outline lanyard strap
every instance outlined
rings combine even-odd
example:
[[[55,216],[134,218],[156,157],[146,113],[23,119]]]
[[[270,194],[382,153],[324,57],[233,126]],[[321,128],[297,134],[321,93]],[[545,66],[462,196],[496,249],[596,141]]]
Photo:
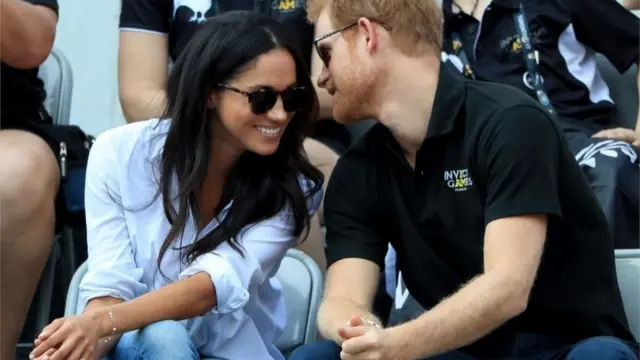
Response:
[[[520,41],[523,46],[523,53],[525,64],[528,70],[523,79],[525,84],[529,83],[534,90],[539,101],[551,114],[555,115],[555,111],[548,96],[547,95],[543,85],[544,81],[542,75],[538,72],[539,59],[538,52],[533,47],[530,40],[529,31],[526,21],[523,5],[520,3],[519,11],[514,14],[514,20],[520,36]]]
[[[459,33],[455,32],[452,34],[453,40],[453,49],[456,56],[461,60],[463,67],[463,75],[470,79],[475,80],[475,76],[472,69],[470,65],[470,61],[469,60],[462,44],[462,39]]]
[[[514,20],[519,33],[520,40],[523,46],[523,55],[527,71],[524,75],[523,80],[525,84],[533,88],[539,101],[550,113],[555,115],[555,111],[548,96],[543,86],[544,81],[542,76],[538,71],[539,58],[538,53],[533,47],[530,41],[529,32],[523,7],[520,3],[519,11],[514,14]],[[471,67],[470,62],[462,43],[462,39],[459,33],[455,32],[452,35],[453,44],[452,45],[454,53],[460,60],[463,66],[463,75],[468,78],[475,80],[475,75]]]

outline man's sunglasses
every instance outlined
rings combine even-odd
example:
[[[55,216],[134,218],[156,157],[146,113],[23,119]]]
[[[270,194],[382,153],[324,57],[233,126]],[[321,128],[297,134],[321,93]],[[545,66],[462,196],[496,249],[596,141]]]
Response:
[[[328,69],[330,55],[327,48],[320,46],[319,42],[332,36],[348,29],[357,25],[359,23],[355,23],[351,24],[330,32],[319,37],[314,40],[313,43],[314,47],[318,54],[321,60]]]
[[[267,87],[251,92],[249,92],[224,84],[218,84],[219,87],[239,93],[247,96],[251,109],[254,114],[259,115],[266,113],[274,107],[279,97],[281,97],[284,110],[288,112],[294,112],[299,110],[305,105],[308,96],[304,87],[300,86],[291,87],[281,92],[279,92],[271,88]]]

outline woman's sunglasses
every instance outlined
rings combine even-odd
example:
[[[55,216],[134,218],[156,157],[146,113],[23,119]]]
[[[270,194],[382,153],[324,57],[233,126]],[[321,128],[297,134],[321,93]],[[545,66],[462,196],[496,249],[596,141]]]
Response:
[[[253,113],[259,115],[266,113],[274,107],[279,97],[281,97],[284,110],[288,112],[294,112],[300,110],[305,104],[307,100],[307,94],[304,87],[300,86],[291,87],[281,92],[279,92],[271,88],[267,87],[251,92],[249,92],[224,84],[218,84],[219,87],[245,95],[248,99]]]

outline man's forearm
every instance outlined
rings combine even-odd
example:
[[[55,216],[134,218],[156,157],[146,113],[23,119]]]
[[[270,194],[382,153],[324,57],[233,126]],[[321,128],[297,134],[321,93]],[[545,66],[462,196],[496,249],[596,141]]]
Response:
[[[0,31],[2,35],[0,39],[0,57],[3,62],[15,68],[28,69],[37,67],[44,62],[50,52],[54,42],[57,19],[54,11],[45,7],[31,4],[21,0],[0,0]]]
[[[525,296],[513,291],[514,287],[498,278],[487,275],[480,275],[453,295],[443,301],[435,307],[414,320],[390,329],[394,339],[399,342],[398,349],[405,349],[402,358],[425,358],[453,350],[472,343],[488,334],[509,319],[522,312],[525,306],[526,301],[518,300]]]
[[[343,343],[343,340],[338,333],[338,329],[344,327],[352,316],[358,316],[375,322],[382,326],[380,320],[368,310],[349,300],[345,299],[329,299],[325,298],[320,307],[318,314],[319,331],[324,338],[332,340],[339,344]]]

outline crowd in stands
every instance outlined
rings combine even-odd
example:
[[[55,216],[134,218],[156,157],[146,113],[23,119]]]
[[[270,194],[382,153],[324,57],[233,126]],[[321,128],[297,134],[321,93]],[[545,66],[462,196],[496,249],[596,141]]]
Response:
[[[603,56],[622,74],[639,64],[640,20],[628,10],[640,8],[637,0],[433,0],[122,0],[117,73],[120,103],[128,123],[100,134],[95,141],[76,127],[57,124],[44,106],[47,94],[37,72],[52,50],[59,10],[57,0],[0,0],[1,48],[0,191],[1,359],[13,359],[38,285],[58,234],[69,219],[71,192],[83,191],[88,271],[79,287],[83,313],[55,319],[34,334],[30,360],[131,359],[408,359],[468,360],[639,359],[638,340],[631,333],[616,277],[614,249],[639,249],[640,117],[616,123],[616,106],[597,66],[595,56]],[[288,249],[297,248],[312,258],[324,275],[324,295],[317,317],[321,339],[284,355],[276,345],[287,321],[287,305],[275,275]]]

